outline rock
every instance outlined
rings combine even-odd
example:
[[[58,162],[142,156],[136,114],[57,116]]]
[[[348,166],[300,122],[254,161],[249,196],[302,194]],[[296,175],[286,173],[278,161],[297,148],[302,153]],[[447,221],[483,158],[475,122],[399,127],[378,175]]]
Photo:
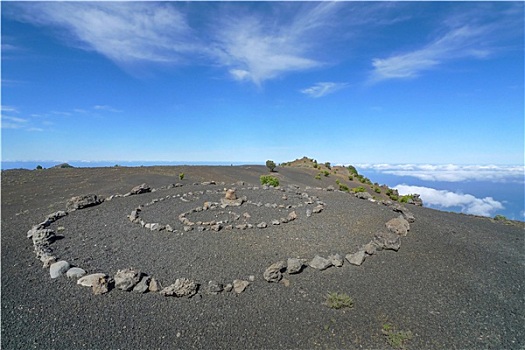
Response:
[[[245,212],[244,214],[243,212],[243,217],[244,219],[248,219],[252,217],[251,216],[249,213]]]
[[[298,218],[296,217],[298,217],[296,212],[294,211],[293,211],[288,214],[287,219],[288,221],[292,221],[296,219]]]
[[[279,261],[271,265],[264,271],[263,276],[266,281],[271,282],[278,282],[281,280],[282,276],[282,271],[287,268],[286,262],[282,261]]]
[[[314,213],[319,213],[325,208],[321,205],[317,205],[319,206],[314,207],[312,211]]]
[[[216,281],[209,281],[207,286],[206,291],[209,294],[216,295],[222,292],[224,289],[222,284]]]
[[[143,276],[139,282],[139,283],[134,286],[133,288],[133,292],[142,293],[144,293],[148,291],[149,289],[149,285],[151,281],[151,277],[146,275],[143,275]]]
[[[262,222],[258,224],[257,227],[258,228],[262,229],[267,227],[268,226],[266,222]]]
[[[145,183],[142,184],[134,187],[133,187],[129,193],[129,195],[135,195],[144,193],[151,192],[151,187],[149,186]]]
[[[410,226],[407,220],[405,220],[403,216],[400,216],[400,217],[389,220],[385,225],[388,230],[401,236],[406,236],[410,228]]]
[[[34,245],[46,245],[51,243],[55,240],[56,236],[55,232],[53,230],[49,229],[42,229],[34,231],[33,231],[31,235],[33,242]]]
[[[371,242],[370,242],[363,246],[360,250],[362,250],[368,255],[372,255],[376,252],[378,247],[377,246],[372,240]]]
[[[38,225],[34,225],[27,233],[27,237],[28,239],[33,237],[33,236],[37,231],[45,229],[45,226],[41,224],[36,224]]]
[[[405,209],[402,213],[401,213],[404,219],[411,223],[415,222],[415,218],[413,214],[409,211]]]
[[[191,226],[184,226],[183,228],[184,232],[189,232],[193,230],[193,227]]]
[[[115,285],[116,288],[126,291],[131,291],[140,281],[143,275],[141,271],[130,269],[125,269],[123,270],[118,270],[114,277]]]
[[[231,292],[233,289],[233,285],[231,284],[226,284],[228,285],[224,286],[224,291],[227,292]]]
[[[54,222],[59,219],[68,215],[69,214],[65,211],[57,211],[57,212],[50,214],[46,217],[45,221],[50,223]]]
[[[197,293],[198,286],[195,282],[185,278],[180,278],[175,281],[175,283],[161,290],[160,293],[165,296],[186,297],[190,298]]]
[[[289,274],[293,274],[300,273],[305,265],[304,264],[304,260],[299,259],[295,258],[288,258],[287,261],[287,271]]]
[[[331,192],[335,190],[334,186],[331,185],[327,187],[326,190]]]
[[[217,232],[221,230],[222,229],[222,225],[218,223],[216,224],[212,225],[211,224],[210,229],[213,231]]]
[[[333,265],[337,267],[342,267],[344,263],[344,261],[343,257],[339,254],[334,254],[329,256],[328,255],[328,260],[330,260]]]
[[[80,278],[86,275],[86,271],[81,268],[76,267],[72,267],[67,271],[66,276],[69,278]]]
[[[273,220],[272,220],[271,224],[274,225],[280,225],[280,221],[275,219]]]
[[[67,272],[70,268],[70,264],[66,261],[61,260],[50,265],[50,275],[52,279],[57,278]]]
[[[284,278],[279,282],[282,283],[285,287],[289,287],[290,285],[290,281],[288,279]]]
[[[93,281],[92,290],[93,294],[96,295],[104,294],[108,292],[109,292],[110,287],[108,278],[105,276],[97,279],[98,280]]]
[[[373,197],[370,193],[366,192],[357,192],[359,193],[355,193],[355,197],[360,198],[358,199],[363,199],[367,200],[369,199],[373,199]]]
[[[233,290],[238,294],[242,293],[250,284],[250,282],[242,280],[234,280],[233,283]]]
[[[68,211],[70,211],[84,208],[97,205],[103,202],[103,199],[98,197],[94,194],[87,194],[89,195],[77,196],[73,197],[67,202],[66,207]]]
[[[231,201],[237,200],[236,192],[235,189],[228,189],[226,192],[225,196],[224,198]]]
[[[161,290],[162,288],[160,282],[159,282],[154,278],[152,277],[149,283],[148,290],[151,292],[157,292]]]
[[[353,265],[359,266],[364,262],[366,255],[367,254],[363,251],[361,250],[353,254],[347,254],[345,257],[348,262]]]
[[[421,199],[419,194],[412,194],[412,203],[408,202],[411,204],[418,206],[423,206],[423,201]]]
[[[236,229],[245,230],[247,228],[247,224],[240,224],[235,226]]]
[[[135,223],[140,221],[139,215],[140,209],[136,209],[131,212],[131,213],[128,217],[130,221]]]
[[[94,273],[96,274],[92,274],[84,276],[77,280],[77,284],[87,287],[92,287],[95,282],[96,281],[100,279],[100,278],[107,277],[107,275],[103,273]]]
[[[42,263],[43,261],[43,268],[48,268],[54,263],[55,263],[57,258],[55,256],[45,253],[39,257],[39,258]]]
[[[165,227],[166,231],[170,232],[174,232],[175,231],[172,227],[171,225],[167,224]]]
[[[399,250],[400,246],[400,236],[394,233],[388,231],[386,232],[378,232],[374,237],[373,241],[372,241],[378,248],[378,250],[384,249],[385,250],[392,250],[396,251]]]
[[[312,213],[313,212],[309,209],[307,209],[306,212],[306,217],[311,217]]]
[[[329,260],[316,255],[309,263],[309,266],[316,269],[320,270],[324,270],[332,266],[332,262]]]

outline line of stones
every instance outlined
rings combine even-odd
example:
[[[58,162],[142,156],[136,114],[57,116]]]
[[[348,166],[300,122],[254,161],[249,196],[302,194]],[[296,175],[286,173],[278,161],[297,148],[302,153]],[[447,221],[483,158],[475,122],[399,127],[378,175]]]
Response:
[[[184,232],[192,231],[196,226],[197,231],[205,231],[209,230],[218,232],[223,229],[230,230],[236,229],[241,230],[256,228],[263,229],[268,227],[268,223],[264,221],[252,224],[247,222],[235,225],[220,221],[190,221],[187,217],[188,215],[209,210],[224,209],[228,207],[237,207],[245,203],[259,207],[264,206],[268,208],[292,209],[297,209],[307,205],[317,204],[314,208],[306,210],[306,216],[309,217],[313,214],[321,213],[326,204],[315,197],[311,197],[308,193],[298,191],[294,185],[288,189],[282,188],[274,188],[283,192],[289,191],[293,191],[303,199],[306,200],[304,204],[288,205],[273,203],[269,203],[253,202],[245,197],[233,199],[221,198],[221,203],[217,202],[205,202],[203,206],[196,207],[180,214],[178,217],[179,222],[183,225]],[[143,227],[152,231],[160,231],[165,230],[169,232],[178,232],[171,225],[158,223],[149,223],[140,218],[140,213],[143,208],[168,199],[177,198],[184,202],[190,202],[188,198],[197,195],[220,193],[225,193],[224,189],[218,189],[215,191],[209,190],[192,192],[159,198],[137,207],[127,216],[131,222],[139,224]],[[277,225],[289,223],[297,218],[297,213],[293,210],[287,216],[269,220],[272,225]],[[241,217],[239,215],[230,211],[228,215],[232,216],[232,221],[238,221]],[[250,187],[242,188],[242,190],[259,190],[260,187]],[[245,221],[252,217],[246,212],[242,215]],[[263,185],[262,190],[268,190],[273,187]],[[235,189],[227,189],[226,193],[235,193]],[[287,196],[283,194],[282,199],[287,200]]]
[[[46,228],[52,223],[68,215],[69,212],[102,203],[105,199],[92,195],[72,197],[67,206],[69,211],[58,211],[47,216],[44,221],[32,227],[28,232],[27,237],[32,238],[36,256],[42,262],[44,268],[49,268],[51,278],[56,278],[64,274],[69,278],[78,278],[77,284],[92,288],[93,294],[104,294],[114,287],[122,290],[143,293],[148,292],[158,292],[163,296],[191,297],[198,293],[199,284],[187,278],[180,278],[166,288],[162,288],[159,282],[139,270],[130,269],[118,270],[113,279],[104,273],[98,273],[86,275],[86,271],[80,268],[71,266],[68,262],[63,260],[59,261],[52,253],[50,245],[57,237],[54,231]],[[363,246],[355,254],[347,254],[345,258],[353,265],[361,265],[365,258],[380,250],[389,249],[397,251],[400,247],[400,236],[406,235],[410,227],[409,222],[414,222],[414,217],[407,209],[389,201],[383,201],[379,203],[389,206],[395,211],[402,213],[399,217],[386,222],[387,232],[379,232],[370,243]],[[291,274],[300,273],[305,266],[305,259],[289,258],[286,262],[280,261],[267,268],[263,274],[264,279],[271,283],[281,281],[286,285],[290,281],[282,278],[285,271]],[[237,293],[241,293],[250,285],[249,281],[235,279],[232,284],[223,285],[215,281],[209,281],[205,292],[211,294],[218,294],[224,291],[229,292],[233,290]],[[326,259],[316,255],[307,265],[320,271],[332,266],[342,267],[344,261],[339,254],[333,254]],[[107,200],[117,197],[121,197],[148,192],[153,192],[149,186],[142,184],[132,189],[132,191],[124,195],[112,195]],[[249,279],[252,283],[256,278],[250,275]]]
[[[307,259],[290,258],[276,262],[271,265],[264,271],[263,276],[265,280],[271,283],[281,282],[285,285],[289,285],[289,281],[284,277],[284,273],[295,274],[301,272],[304,268],[309,267],[319,270],[325,270],[331,266],[342,267],[345,259],[352,265],[360,266],[365,261],[366,257],[370,256],[381,250],[390,250],[399,251],[401,244],[400,236],[406,236],[410,228],[410,223],[416,222],[413,214],[407,209],[398,204],[391,201],[377,201],[370,197],[355,196],[356,197],[390,207],[395,212],[401,213],[398,217],[392,219],[385,223],[386,230],[376,233],[370,242],[361,246],[356,253],[346,254],[344,259],[340,254],[333,254],[325,258],[317,255],[307,263]]]

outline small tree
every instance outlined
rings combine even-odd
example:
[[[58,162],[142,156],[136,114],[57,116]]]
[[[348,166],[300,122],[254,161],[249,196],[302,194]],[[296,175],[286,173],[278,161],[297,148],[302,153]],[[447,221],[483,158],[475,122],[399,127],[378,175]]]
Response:
[[[40,165],[37,165],[36,168],[37,170],[41,170],[44,168]]]
[[[276,166],[275,162],[271,160],[267,160],[266,163],[266,167],[269,168],[270,172],[273,172],[276,167]]]

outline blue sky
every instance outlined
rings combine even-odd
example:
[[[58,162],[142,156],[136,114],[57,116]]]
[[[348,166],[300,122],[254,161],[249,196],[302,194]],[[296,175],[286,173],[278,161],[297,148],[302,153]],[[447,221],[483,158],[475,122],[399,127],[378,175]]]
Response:
[[[453,2],[241,2],[142,3],[138,2],[2,2],[2,157],[3,161],[40,160],[136,161],[187,161],[264,162],[267,158],[280,162],[306,156],[333,163],[490,164],[524,164],[524,2]]]

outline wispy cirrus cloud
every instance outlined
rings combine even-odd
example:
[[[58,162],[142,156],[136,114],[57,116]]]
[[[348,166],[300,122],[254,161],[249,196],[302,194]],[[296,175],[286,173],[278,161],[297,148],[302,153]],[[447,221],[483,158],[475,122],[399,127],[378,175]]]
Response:
[[[524,182],[525,166],[521,165],[463,165],[447,164],[443,165],[423,164],[358,164],[357,167],[361,169],[372,169],[382,173],[400,176],[411,176],[426,181],[441,181],[450,182],[473,181],[510,182]]]
[[[439,190],[432,188],[420,186],[411,186],[402,184],[394,187],[401,195],[413,194],[418,193],[423,201],[424,205],[440,209],[445,208],[460,207],[462,212],[468,214],[486,216],[492,216],[496,211],[504,209],[503,204],[491,197],[479,198],[472,195],[453,192],[445,190]]]
[[[385,58],[372,58],[372,69],[369,79],[370,83],[391,79],[405,79],[418,77],[424,72],[437,68],[451,61],[468,58],[475,59],[484,59],[496,53],[499,49],[501,39],[512,35],[512,32],[519,33],[522,24],[523,10],[519,11],[519,6],[512,7],[506,11],[495,11],[488,5],[473,6],[469,11],[457,13],[442,21],[441,33],[420,48],[402,53],[398,53]]]
[[[123,111],[118,109],[117,109],[107,105],[96,105],[92,107],[95,108],[93,109],[100,111],[105,111],[115,113],[120,113]]]
[[[313,85],[313,86],[300,90],[300,92],[309,96],[313,98],[317,98],[322,97],[335,92],[348,86],[348,84],[346,83],[324,82],[321,82]]]
[[[76,2],[36,2],[19,4],[14,17],[31,23],[43,26],[50,26],[61,30],[62,36],[71,44],[100,53],[115,62],[123,64],[143,61],[152,62],[176,62],[182,59],[182,53],[195,50],[195,46],[192,42],[191,31],[183,15],[174,7],[166,3],[150,3]]]

